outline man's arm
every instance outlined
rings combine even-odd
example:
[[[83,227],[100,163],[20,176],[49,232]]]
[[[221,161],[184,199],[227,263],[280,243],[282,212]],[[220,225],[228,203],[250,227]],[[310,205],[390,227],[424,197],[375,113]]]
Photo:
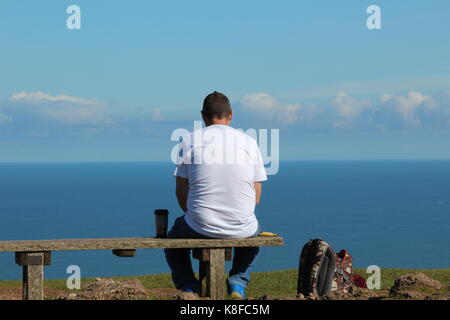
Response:
[[[180,207],[185,213],[187,210],[187,206],[188,188],[189,190],[188,183],[188,179],[180,177],[176,177],[176,196]]]
[[[255,193],[256,197],[255,196],[256,202],[256,204],[259,204],[261,198],[262,188],[262,184],[259,182],[255,182],[254,185],[255,189]]]

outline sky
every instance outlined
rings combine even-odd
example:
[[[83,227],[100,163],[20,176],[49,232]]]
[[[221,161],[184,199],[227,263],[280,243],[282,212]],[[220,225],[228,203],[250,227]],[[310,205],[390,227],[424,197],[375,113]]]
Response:
[[[450,159],[450,4],[449,0],[417,1],[368,1],[362,0],[270,1],[260,0],[234,1],[91,1],[32,1],[0,0],[0,162],[161,161],[169,161],[174,142],[170,137],[177,128],[193,129],[195,120],[201,120],[200,111],[204,97],[216,89],[230,97],[234,114],[233,126],[244,129],[279,129],[279,153],[281,160],[388,159]],[[371,14],[366,11],[370,5],[379,5],[381,29],[370,30],[366,23]],[[80,8],[80,29],[68,29],[67,21],[73,14],[65,11],[73,4]]]

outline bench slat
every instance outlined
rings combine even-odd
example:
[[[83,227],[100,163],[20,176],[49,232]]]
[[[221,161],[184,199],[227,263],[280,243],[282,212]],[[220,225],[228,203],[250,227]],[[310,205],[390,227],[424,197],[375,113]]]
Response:
[[[0,241],[0,252],[28,252],[84,250],[102,250],[125,249],[142,249],[165,248],[216,248],[239,247],[262,246],[282,246],[284,242],[281,237],[260,237],[241,239],[183,239],[139,238],[83,239],[44,240]]]

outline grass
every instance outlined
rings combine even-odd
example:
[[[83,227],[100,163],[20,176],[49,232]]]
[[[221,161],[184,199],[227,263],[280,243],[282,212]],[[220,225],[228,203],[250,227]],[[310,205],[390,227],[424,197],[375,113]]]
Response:
[[[274,298],[292,296],[296,295],[297,283],[297,270],[283,270],[285,271],[280,271],[257,273],[253,273],[253,280],[249,286],[247,291],[249,296],[260,297],[267,294]],[[450,269],[433,269],[429,270],[409,269],[386,269],[381,269],[381,288],[391,287],[396,279],[403,274],[421,272],[438,281],[445,285],[450,285]],[[371,275],[366,273],[366,269],[354,269],[353,272],[362,276],[366,279]]]
[[[296,295],[297,279],[297,270],[281,270],[283,271],[261,272],[252,273],[252,281],[247,290],[247,295],[258,298],[265,295],[269,295],[274,298],[287,297]],[[381,288],[391,287],[397,277],[403,274],[421,272],[425,274],[447,286],[450,285],[450,269],[432,269],[428,270],[410,269],[381,269]],[[149,289],[160,288],[174,288],[169,274],[155,274],[153,275],[130,276],[124,277],[113,277],[112,279],[119,281],[134,279],[139,279],[145,288]],[[51,289],[67,291],[66,284],[66,279],[57,279],[55,280],[45,280],[45,287]],[[4,286],[13,287],[20,287],[22,284],[21,280],[5,280],[0,282],[0,287]],[[360,274],[367,279],[370,275],[366,273],[364,269],[354,269],[354,273]],[[82,285],[91,282],[94,278],[82,279]]]

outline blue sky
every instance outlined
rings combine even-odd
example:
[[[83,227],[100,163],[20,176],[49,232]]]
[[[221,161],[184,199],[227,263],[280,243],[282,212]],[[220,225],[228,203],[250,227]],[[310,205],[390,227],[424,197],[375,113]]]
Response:
[[[200,120],[199,113],[204,96],[217,89],[229,96],[233,104],[236,126],[242,128],[280,128],[280,159],[391,159],[450,158],[450,11],[450,2],[445,0],[423,1],[371,1],[357,0],[335,1],[131,1],[24,1],[2,0],[0,4],[0,162],[31,161],[168,161],[174,143],[170,141],[171,131],[180,127],[191,129],[195,120]],[[367,7],[373,4],[380,5],[382,30],[367,30]],[[74,3],[81,8],[81,30],[68,30],[66,8]]]

